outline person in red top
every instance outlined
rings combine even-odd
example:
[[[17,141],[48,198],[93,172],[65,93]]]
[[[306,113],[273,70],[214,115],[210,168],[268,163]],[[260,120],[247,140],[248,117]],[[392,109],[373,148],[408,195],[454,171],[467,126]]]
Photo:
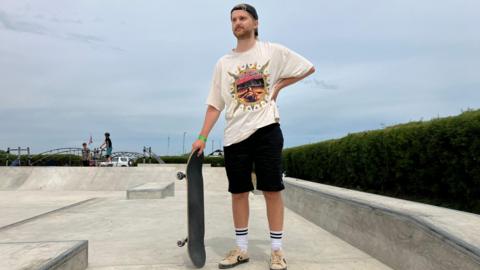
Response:
[[[91,155],[90,154],[90,150],[87,146],[87,143],[83,143],[82,146],[82,162],[83,166],[90,166],[90,163],[89,165]]]

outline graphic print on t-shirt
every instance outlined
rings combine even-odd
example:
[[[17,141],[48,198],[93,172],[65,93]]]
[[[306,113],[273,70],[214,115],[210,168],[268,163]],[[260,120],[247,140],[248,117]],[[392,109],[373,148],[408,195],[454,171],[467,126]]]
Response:
[[[238,103],[240,109],[251,111],[261,109],[267,102],[267,97],[269,93],[268,72],[266,69],[269,63],[268,61],[262,66],[256,64],[249,64],[238,67],[238,73],[234,74],[229,72],[227,73],[234,79],[231,85],[231,92],[232,96]]]

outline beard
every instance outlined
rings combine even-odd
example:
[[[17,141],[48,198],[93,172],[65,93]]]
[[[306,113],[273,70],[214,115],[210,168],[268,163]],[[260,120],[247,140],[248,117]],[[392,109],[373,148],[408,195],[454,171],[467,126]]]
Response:
[[[238,40],[243,40],[251,38],[253,35],[254,37],[255,30],[248,31],[248,30],[243,29],[243,30],[236,32],[238,31],[234,31],[233,33]]]

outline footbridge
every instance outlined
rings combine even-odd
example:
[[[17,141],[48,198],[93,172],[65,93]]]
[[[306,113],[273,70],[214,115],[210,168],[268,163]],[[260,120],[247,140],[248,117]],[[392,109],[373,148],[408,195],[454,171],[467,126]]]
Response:
[[[30,160],[32,156],[30,153],[30,149],[28,147],[28,162],[21,165],[35,166],[40,164],[49,158],[55,155],[65,155],[82,156],[83,148],[75,147],[64,147],[62,148],[56,148],[52,149],[36,154],[37,158],[33,162]],[[112,157],[130,157],[136,159],[141,159],[150,158],[156,160],[157,163],[162,164],[165,162],[149,148],[144,147],[143,153],[138,152],[126,151],[117,151],[112,153]],[[96,148],[89,151],[91,155],[95,160],[103,160],[105,153],[105,149]],[[8,154],[10,151],[10,147],[7,152]],[[19,154],[21,148],[18,148]],[[17,149],[12,149],[16,151]]]

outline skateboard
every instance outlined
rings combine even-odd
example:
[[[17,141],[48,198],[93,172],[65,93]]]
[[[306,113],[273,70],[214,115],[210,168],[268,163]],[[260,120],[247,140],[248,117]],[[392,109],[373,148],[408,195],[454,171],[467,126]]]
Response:
[[[177,245],[182,248],[188,242],[188,253],[192,263],[198,268],[205,266],[206,257],[204,241],[205,228],[204,217],[204,195],[202,171],[202,166],[204,157],[202,152],[201,156],[197,156],[198,150],[191,153],[188,159],[186,169],[186,174],[182,172],[177,172],[177,178],[181,180],[186,178],[187,190],[187,209],[188,231],[188,237],[178,241]]]

